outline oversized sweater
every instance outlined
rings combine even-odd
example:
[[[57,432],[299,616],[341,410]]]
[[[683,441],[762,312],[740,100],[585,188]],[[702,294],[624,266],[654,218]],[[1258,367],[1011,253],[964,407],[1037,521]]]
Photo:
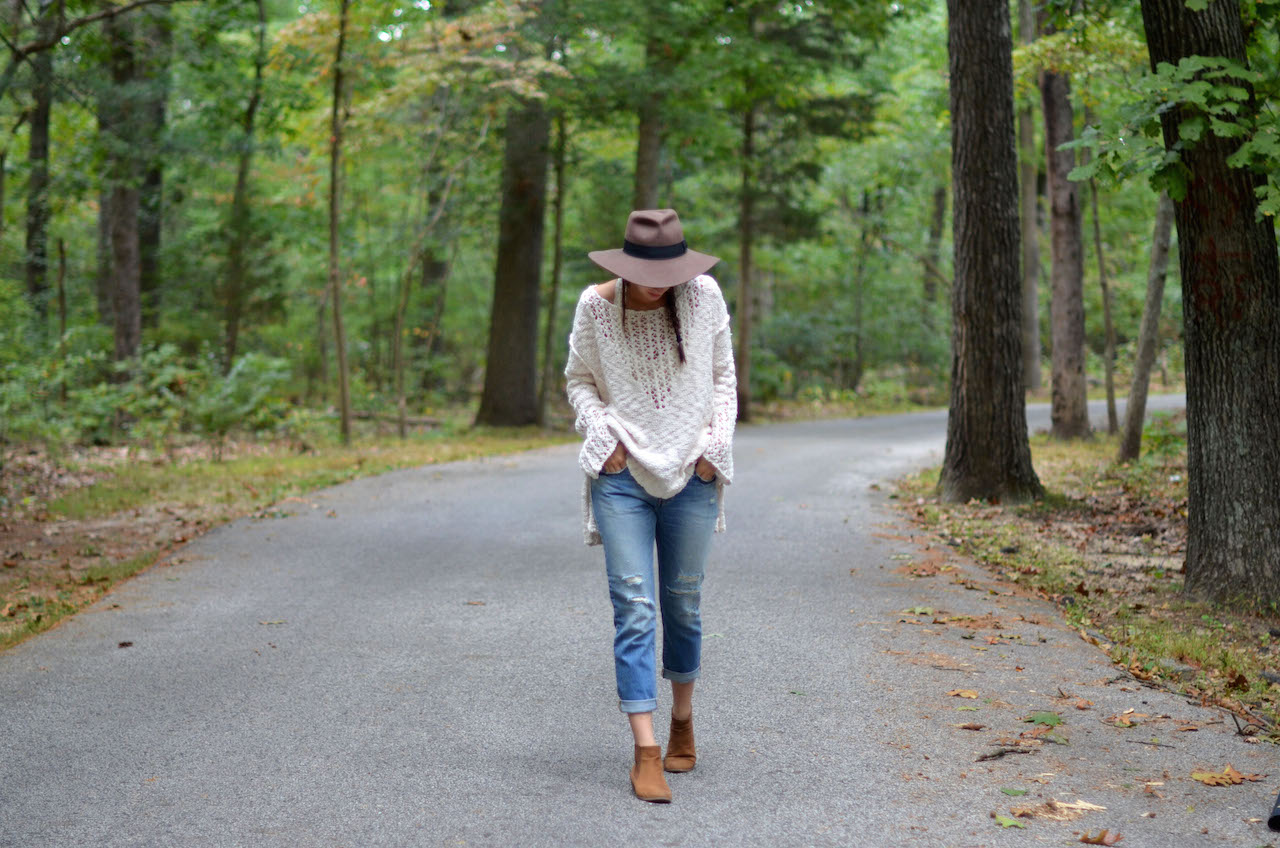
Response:
[[[707,274],[674,288],[676,313],[680,323],[686,363],[679,362],[675,333],[665,307],[651,310],[627,309],[624,334],[621,306],[602,297],[592,285],[580,295],[570,339],[566,372],[568,397],[576,413],[575,430],[585,438],[578,458],[583,472],[583,539],[588,545],[601,544],[591,507],[590,485],[620,440],[628,453],[627,465],[634,479],[652,496],[665,499],[677,495],[690,480],[698,457],[704,457],[716,468],[719,509],[716,531],[724,530],[723,493],[733,477],[732,443],[737,410],[736,381],[727,309],[717,283]]]

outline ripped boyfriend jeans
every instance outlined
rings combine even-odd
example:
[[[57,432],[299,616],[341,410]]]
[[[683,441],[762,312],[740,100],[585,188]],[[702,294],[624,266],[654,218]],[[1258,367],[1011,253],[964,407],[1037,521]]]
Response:
[[[655,667],[657,617],[660,609],[663,627],[663,677],[676,682],[689,682],[699,677],[702,634],[700,610],[701,586],[719,509],[716,482],[704,482],[695,473],[680,493],[665,500],[648,495],[626,468],[615,474],[601,473],[591,484],[592,511],[603,542],[609,589],[614,611],[614,654],[619,707],[623,713],[651,712],[658,706]],[[657,579],[655,584],[654,555],[655,543],[657,552]]]

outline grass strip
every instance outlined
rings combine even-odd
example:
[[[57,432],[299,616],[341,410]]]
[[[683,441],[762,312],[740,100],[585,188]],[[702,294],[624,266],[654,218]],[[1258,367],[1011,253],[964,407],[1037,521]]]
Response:
[[[196,451],[180,462],[163,456],[75,470],[95,481],[50,497],[46,503],[28,504],[22,516],[5,519],[0,540],[0,651],[49,629],[97,600],[121,581],[130,578],[214,526],[266,509],[283,500],[350,480],[398,469],[513,453],[577,440],[572,433],[525,428],[476,428],[468,431],[420,433],[406,440],[370,437],[349,446],[326,444],[301,452],[290,443],[245,444],[222,461],[210,460],[208,451]]]

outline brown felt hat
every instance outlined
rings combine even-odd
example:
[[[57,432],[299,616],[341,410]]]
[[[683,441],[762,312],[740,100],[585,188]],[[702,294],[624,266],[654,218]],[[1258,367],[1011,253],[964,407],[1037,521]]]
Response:
[[[664,288],[687,282],[711,269],[720,260],[716,257],[688,249],[677,213],[671,209],[633,211],[628,219],[622,248],[589,252],[588,257],[597,265],[631,283],[657,288]]]

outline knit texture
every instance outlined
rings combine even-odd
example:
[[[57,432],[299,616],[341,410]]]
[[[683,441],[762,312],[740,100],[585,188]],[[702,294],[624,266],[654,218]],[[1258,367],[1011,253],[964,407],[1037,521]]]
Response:
[[[575,429],[584,439],[579,459],[583,474],[583,539],[589,546],[602,543],[591,510],[590,485],[621,440],[628,454],[627,466],[635,480],[652,496],[665,499],[677,495],[691,479],[697,459],[704,456],[717,470],[717,490],[720,508],[716,531],[724,531],[723,487],[733,479],[732,443],[737,411],[736,382],[728,313],[717,283],[706,274],[673,289],[687,362],[679,362],[674,329],[665,308],[626,311],[626,329],[623,333],[621,306],[602,297],[592,285],[579,298],[570,339],[566,373],[568,398],[576,413]]]

